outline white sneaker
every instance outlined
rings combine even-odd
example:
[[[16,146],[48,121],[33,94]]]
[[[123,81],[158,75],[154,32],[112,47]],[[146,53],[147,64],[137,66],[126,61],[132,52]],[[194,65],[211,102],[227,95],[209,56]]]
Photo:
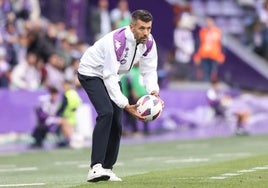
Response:
[[[110,176],[109,181],[122,181],[122,179],[117,176],[111,169],[105,169],[105,170],[109,175]]]
[[[92,167],[93,168],[89,170],[87,178],[87,181],[90,182],[106,181],[109,180],[110,176],[108,172],[104,169],[100,163],[96,164]]]

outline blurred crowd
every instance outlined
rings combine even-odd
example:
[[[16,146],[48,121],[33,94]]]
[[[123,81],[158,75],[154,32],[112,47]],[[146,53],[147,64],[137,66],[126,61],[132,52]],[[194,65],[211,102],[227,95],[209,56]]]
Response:
[[[118,0],[118,6],[111,10],[109,8],[109,0],[99,0],[97,5],[91,5],[85,23],[90,23],[89,28],[89,35],[92,35],[93,41],[86,40],[80,36],[76,23],[79,19],[76,15],[80,9],[74,5],[83,2],[88,3],[87,1],[53,1],[31,0],[0,0],[0,88],[32,90],[42,89],[50,87],[54,87],[63,92],[63,84],[65,80],[72,82],[75,88],[79,88],[80,84],[76,75],[80,57],[87,47],[100,37],[113,29],[129,24],[130,20],[130,13],[128,9],[128,2],[125,0]],[[71,24],[64,21],[64,19],[52,20],[49,15],[44,16],[41,12],[45,12],[42,8],[56,7],[52,5],[56,3],[61,3],[60,9],[65,8],[65,12],[69,11],[69,5],[73,7],[73,15],[70,19]],[[60,10],[57,15],[60,17]]]
[[[64,80],[71,81],[76,88],[80,88],[80,84],[76,76],[76,72],[80,57],[87,47],[102,36],[112,30],[130,24],[131,15],[127,0],[118,0],[117,5],[113,7],[109,4],[109,0],[97,0],[92,4],[85,0],[76,1],[74,0],[60,1],[44,0],[0,0],[0,88],[35,90],[45,88],[52,86],[61,91]],[[218,26],[213,16],[206,19],[200,24],[200,19],[192,10],[190,1],[179,0],[174,2],[170,0],[169,2],[173,2],[174,24],[174,48],[166,63],[160,62],[169,73],[168,75],[169,79],[196,80],[208,81],[212,78],[217,78],[217,72],[224,60],[224,52],[221,42],[224,29]],[[247,1],[247,5],[240,0],[240,4],[245,12],[244,21],[245,32],[241,35],[236,37],[245,45],[249,47],[263,58],[268,59],[268,0]],[[214,28],[214,34],[209,33],[207,27],[209,25]],[[212,58],[203,54],[210,54],[211,50],[215,52]],[[206,46],[212,46],[214,47],[205,52]],[[207,38],[203,33],[208,33]],[[83,31],[81,31],[81,25],[83,25]],[[199,31],[203,29],[204,32]],[[159,54],[160,57],[164,55]]]
[[[268,0],[259,0],[221,1],[207,0],[203,1],[199,0],[194,0],[188,1],[180,0],[176,1],[168,0],[173,6],[174,20],[174,26],[175,26],[173,39],[174,47],[167,65],[166,66],[172,80],[195,80],[208,81],[212,79],[217,79],[218,70],[225,61],[224,52],[225,50],[222,44],[224,34],[229,34],[239,41],[243,45],[251,49],[255,53],[266,60],[268,60]],[[191,6],[194,4],[198,4],[208,8],[209,5],[219,7],[223,2],[228,2],[237,8],[237,14],[242,26],[239,30],[244,32],[231,33],[226,27],[233,27],[225,24],[220,24],[219,20],[222,20],[222,17],[228,19],[231,17],[231,7],[229,7],[230,15],[222,15],[219,13],[211,14],[205,11],[201,13],[196,10]],[[200,57],[205,55],[206,61],[207,62],[201,61]],[[212,32],[213,29],[216,32]]]
[[[63,82],[66,79],[72,81],[77,85],[78,83],[74,78],[75,71],[78,64],[78,60],[86,45],[79,41],[77,34],[73,28],[66,28],[63,22],[53,23],[40,15],[40,6],[39,1],[33,0],[24,1],[26,0],[11,1],[13,0],[1,0],[0,3],[1,10],[0,21],[1,26],[0,37],[0,55],[1,59],[0,64],[0,87],[19,89],[34,90],[51,86],[55,87],[60,90],[62,90]]]
[[[246,25],[246,30],[245,37],[242,41],[243,44],[252,48],[253,51],[262,57],[266,60],[268,60],[268,0],[258,0],[253,2],[252,6],[251,4],[251,9],[253,9],[254,14],[252,14],[251,18],[250,16]]]

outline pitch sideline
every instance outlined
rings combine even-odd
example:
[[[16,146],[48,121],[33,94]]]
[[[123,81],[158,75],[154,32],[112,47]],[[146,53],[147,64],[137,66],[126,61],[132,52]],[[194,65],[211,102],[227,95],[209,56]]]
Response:
[[[238,170],[234,173],[227,173],[221,174],[218,176],[213,176],[208,179],[210,179],[219,180],[224,179],[235,176],[242,175],[246,173],[253,172],[261,170],[268,170],[268,165],[264,165],[266,166],[255,167],[248,169]]]

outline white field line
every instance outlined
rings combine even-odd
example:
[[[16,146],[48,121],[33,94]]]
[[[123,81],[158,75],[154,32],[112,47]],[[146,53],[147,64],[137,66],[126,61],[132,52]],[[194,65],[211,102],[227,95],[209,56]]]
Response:
[[[222,174],[222,176],[229,177],[240,175],[242,173],[224,173],[226,174]]]
[[[243,170],[239,170],[236,172],[240,173],[244,173],[255,172],[257,170],[251,169],[247,169]]]
[[[236,153],[217,153],[210,155],[213,157],[239,157],[250,156],[253,154],[246,152],[240,152]]]
[[[61,166],[74,165],[78,165],[85,162],[86,161],[58,161],[54,162],[54,165]]]
[[[137,158],[132,159],[135,161],[150,161],[148,162],[152,161],[156,161],[160,160],[161,161],[175,159],[174,157],[168,157],[162,156],[164,157],[151,157]]]
[[[216,176],[214,177],[210,177],[210,179],[224,179],[228,177],[220,176]]]
[[[171,179],[174,179],[179,180],[177,179],[182,180],[195,180],[200,179],[198,180],[203,180],[206,178],[202,177],[178,177],[174,178]]]
[[[42,186],[46,184],[44,183],[30,183],[26,184],[0,184],[0,187],[21,187],[36,186]]]
[[[140,161],[138,162],[143,161],[144,163],[144,161],[148,162],[147,161],[151,162],[152,161],[164,161],[166,163],[183,163],[200,162],[206,162],[210,160],[209,158],[197,158],[191,157],[179,159],[178,158],[173,156],[174,157],[170,156],[172,157],[153,157],[139,158],[132,159],[135,161]]]
[[[90,163],[89,162],[81,161],[58,161],[54,162],[54,165],[59,166],[73,166],[71,165],[75,166],[75,165],[79,168],[88,168],[90,167]]]
[[[166,163],[183,163],[200,162],[207,162],[211,160],[211,158],[199,158],[191,157],[187,158],[179,159],[178,158],[173,156],[174,157],[155,157],[137,158],[136,158],[132,160],[139,161],[153,161],[160,160],[165,162]],[[252,154],[250,153],[243,152],[239,153],[216,153],[211,156],[212,157],[236,157],[249,156]]]
[[[208,178],[211,179],[225,179],[229,177],[232,177],[245,174],[246,173],[254,172],[260,170],[268,170],[268,165],[264,165],[266,166],[254,167],[250,169],[237,170],[236,172],[232,173],[228,173],[220,174],[219,176],[215,176]]]
[[[31,171],[35,171],[39,169],[36,167],[24,167],[22,168],[12,168],[0,169],[0,172],[16,172]]]
[[[254,170],[268,170],[268,164],[267,166],[260,167],[256,167],[252,169]]]
[[[165,163],[186,163],[201,162],[206,162],[210,160],[209,158],[186,158],[184,159],[178,159],[166,160]]]
[[[79,163],[78,168],[90,168],[90,165],[88,164],[80,164]]]

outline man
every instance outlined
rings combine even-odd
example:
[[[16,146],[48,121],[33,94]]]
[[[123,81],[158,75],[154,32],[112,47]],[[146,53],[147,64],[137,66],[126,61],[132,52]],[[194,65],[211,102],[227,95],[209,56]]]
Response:
[[[216,26],[215,23],[214,19],[210,17],[206,17],[206,26],[200,29],[199,33],[199,37],[200,43],[197,51],[194,55],[193,59],[195,64],[198,68],[199,69],[197,75],[198,79],[200,79],[207,82],[213,79],[217,79],[218,77],[218,69],[219,65],[223,64],[225,60],[225,56],[223,52],[222,51],[222,33],[221,29]],[[201,70],[199,68],[200,66]]]
[[[132,13],[132,20],[130,25],[113,31],[109,33],[99,40],[92,46],[88,48],[82,57],[78,70],[78,78],[92,103],[98,115],[93,133],[91,160],[91,168],[88,173],[87,182],[95,182],[103,180],[118,181],[123,181],[111,171],[117,159],[122,131],[121,117],[123,108],[139,120],[145,120],[137,111],[138,104],[131,105],[128,100],[123,94],[120,89],[119,81],[121,76],[129,71],[133,65],[139,62],[141,72],[146,89],[149,93],[159,97],[159,87],[157,81],[157,64],[158,60],[156,44],[151,34],[153,16],[147,10],[137,10]]]
[[[247,130],[246,129],[246,125],[248,124],[250,115],[251,113],[249,109],[251,109],[250,108],[247,103],[243,96],[237,96],[235,97],[220,89],[220,84],[219,80],[215,79],[211,81],[211,87],[207,92],[207,98],[210,106],[214,111],[216,117],[220,117],[222,119],[220,120],[225,120],[229,119],[233,117],[236,121],[236,134],[239,135],[247,135],[249,134]]]
[[[82,100],[77,92],[73,87],[72,82],[65,80],[63,86],[63,91],[64,91],[61,105],[57,113],[57,116],[60,117],[60,123],[59,121],[64,137],[65,135],[65,140],[59,143],[58,144],[59,147],[69,146],[74,131],[74,127],[76,124],[76,114],[78,107],[82,104]]]
[[[32,133],[32,136],[34,140],[34,144],[31,144],[31,148],[40,148],[43,146],[43,142],[46,137],[46,136],[49,131],[56,132],[59,137],[60,133],[59,124],[59,119],[56,115],[57,112],[60,105],[59,95],[59,91],[55,88],[53,87],[49,87],[48,90],[48,94],[41,95],[38,99],[39,104],[38,105],[35,110],[37,118],[37,124],[34,129]]]
[[[107,0],[98,0],[98,6],[96,7],[92,7],[92,9],[90,12],[90,16],[89,23],[91,30],[92,33],[94,37],[94,42],[96,41],[106,34],[111,31],[112,27],[112,25],[109,10],[109,1]]]

